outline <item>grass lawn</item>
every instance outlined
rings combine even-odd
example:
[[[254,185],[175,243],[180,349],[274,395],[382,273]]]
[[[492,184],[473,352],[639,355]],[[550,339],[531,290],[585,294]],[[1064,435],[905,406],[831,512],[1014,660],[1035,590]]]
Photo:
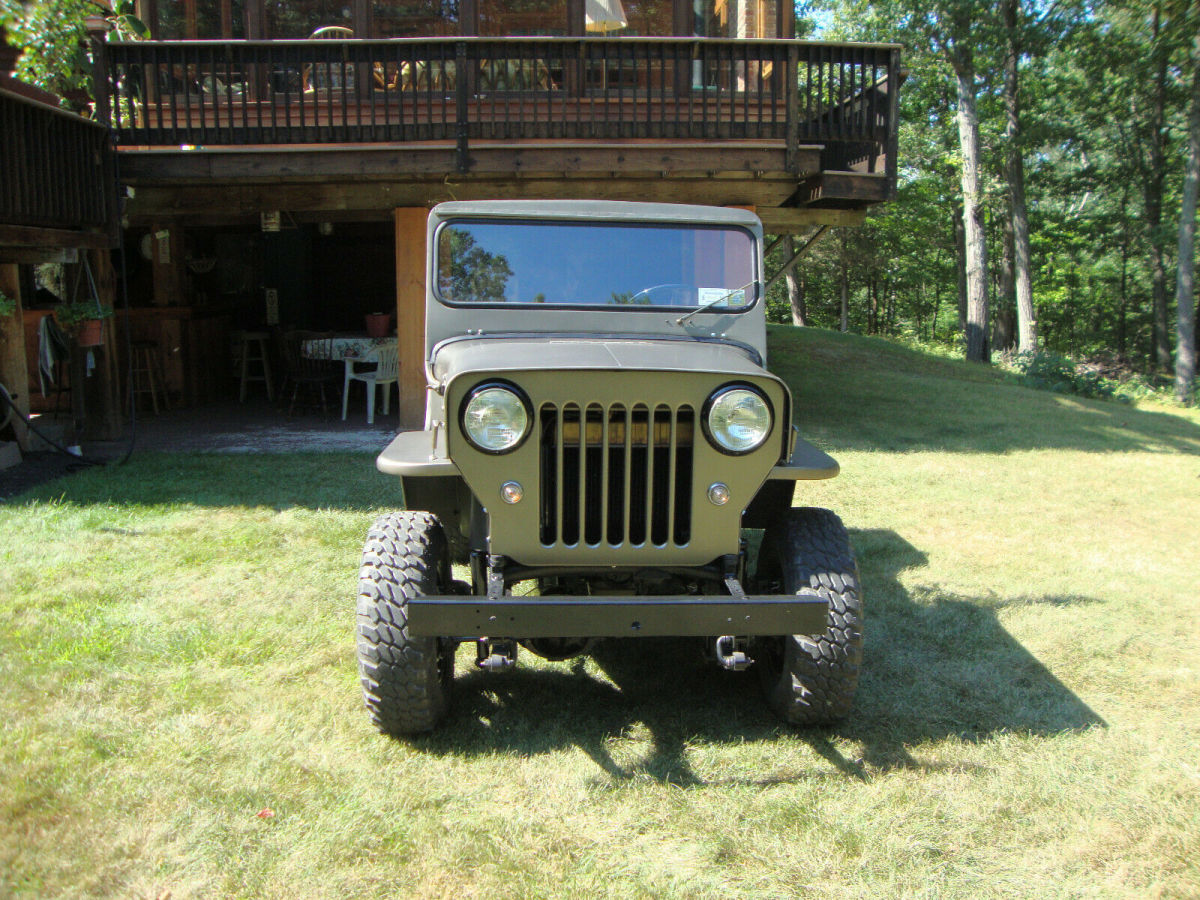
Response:
[[[764,708],[753,671],[729,675],[707,665],[686,641],[608,642],[585,660],[546,664],[525,653],[515,672],[493,676],[471,670],[472,648],[460,651],[452,715],[439,733],[405,744],[374,734],[361,704],[353,648],[355,582],[362,539],[373,516],[394,504],[398,487],[363,455],[137,456],[127,467],[81,472],[0,506],[0,897],[200,897],[1200,897],[1200,541],[1200,415],[1081,400],[1014,387],[996,373],[862,338],[779,327],[771,332],[774,368],[792,383],[802,430],[841,462],[841,478],[800,488],[796,503],[831,507],[846,520],[859,555],[868,608],[866,663],[855,713],[836,729],[798,730],[779,725]]]

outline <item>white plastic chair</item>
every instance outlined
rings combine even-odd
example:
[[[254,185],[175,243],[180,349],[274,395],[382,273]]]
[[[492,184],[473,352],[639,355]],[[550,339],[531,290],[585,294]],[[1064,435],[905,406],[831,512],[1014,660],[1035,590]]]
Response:
[[[366,387],[368,424],[374,424],[377,385],[383,388],[383,414],[389,414],[391,385],[398,383],[398,345],[394,343],[378,346],[364,357],[358,358],[347,357],[345,361],[345,375],[343,396],[342,421],[347,419],[349,393],[351,381],[363,381]],[[373,364],[374,368],[360,372],[355,366],[365,363]]]

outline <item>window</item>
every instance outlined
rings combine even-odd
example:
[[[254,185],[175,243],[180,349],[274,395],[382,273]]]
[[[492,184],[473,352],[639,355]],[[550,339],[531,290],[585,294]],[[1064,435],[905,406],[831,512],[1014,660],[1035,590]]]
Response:
[[[154,5],[151,26],[154,37],[161,40],[188,39],[246,38],[245,10],[243,0],[160,0]]]
[[[568,21],[567,14],[568,0],[480,0],[478,7],[478,34],[485,36],[566,36]]]
[[[464,220],[445,223],[437,232],[437,293],[447,303],[606,307],[611,309],[694,308],[707,304],[740,311],[753,303],[756,257],[753,235],[739,227],[671,225],[627,225],[577,222]]]
[[[780,36],[778,9],[775,0],[694,0],[694,32],[697,36],[750,39],[759,38],[774,38]]]
[[[460,9],[458,0],[374,0],[372,7],[372,19],[371,36],[383,38],[400,37],[426,37],[455,36],[460,33]]]
[[[353,14],[353,0],[268,0],[265,7],[267,37],[276,39],[297,38],[307,38],[320,28],[331,26],[354,27]]]
[[[623,0],[622,4],[628,26],[616,33],[622,35],[655,36],[670,36],[674,30],[674,16],[672,0]]]

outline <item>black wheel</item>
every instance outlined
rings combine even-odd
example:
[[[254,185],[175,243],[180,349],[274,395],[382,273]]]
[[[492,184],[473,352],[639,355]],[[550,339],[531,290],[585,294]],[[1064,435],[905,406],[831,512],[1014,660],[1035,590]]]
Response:
[[[755,668],[760,670],[764,692],[772,709],[789,723],[804,725],[828,724],[846,716],[851,707],[859,676],[863,643],[863,606],[857,566],[844,524],[832,511],[815,508],[788,509],[764,535],[758,571],[776,579],[782,593],[792,594],[811,588],[829,601],[826,631],[816,635],[789,635],[757,641]]]
[[[364,698],[372,719],[382,732],[396,736],[431,731],[447,712],[454,661],[454,643],[436,638],[411,638],[407,626],[408,601],[414,597],[452,591],[446,540],[437,518],[428,512],[394,512],[377,519],[369,531],[363,552],[357,610],[357,651]]]

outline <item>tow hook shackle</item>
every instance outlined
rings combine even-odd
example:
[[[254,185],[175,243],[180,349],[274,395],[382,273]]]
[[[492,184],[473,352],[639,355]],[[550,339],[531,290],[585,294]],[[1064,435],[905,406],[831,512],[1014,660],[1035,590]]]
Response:
[[[476,666],[486,671],[493,672],[499,672],[513,667],[516,663],[518,649],[517,642],[513,640],[500,640],[494,641],[485,637],[477,640]]]
[[[718,663],[724,669],[734,671],[743,671],[755,662],[747,653],[747,646],[748,642],[746,638],[727,635],[718,637],[715,642],[714,647],[715,656]]]

